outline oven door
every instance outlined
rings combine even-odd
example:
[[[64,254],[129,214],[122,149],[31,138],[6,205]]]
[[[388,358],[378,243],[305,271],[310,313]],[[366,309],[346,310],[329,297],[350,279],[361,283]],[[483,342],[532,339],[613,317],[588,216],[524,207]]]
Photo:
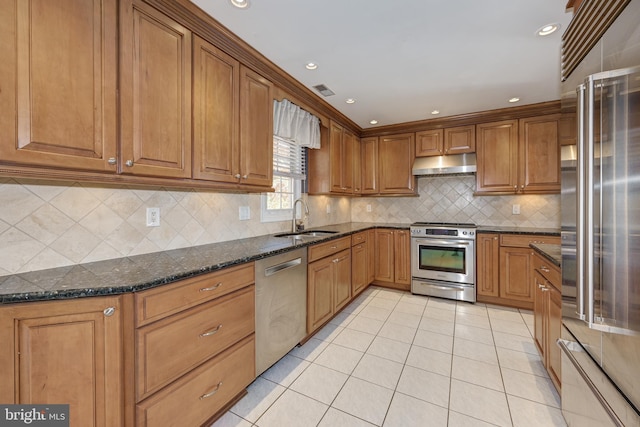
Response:
[[[412,238],[411,263],[412,277],[419,279],[427,279],[475,285],[475,240],[432,238]]]

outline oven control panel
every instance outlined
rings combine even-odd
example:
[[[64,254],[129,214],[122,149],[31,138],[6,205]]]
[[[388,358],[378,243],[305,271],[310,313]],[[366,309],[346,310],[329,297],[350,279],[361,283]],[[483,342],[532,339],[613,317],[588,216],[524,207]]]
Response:
[[[475,239],[475,229],[465,228],[455,228],[443,226],[433,227],[435,226],[411,226],[410,231],[412,237],[427,237],[432,236],[436,237],[449,238]]]

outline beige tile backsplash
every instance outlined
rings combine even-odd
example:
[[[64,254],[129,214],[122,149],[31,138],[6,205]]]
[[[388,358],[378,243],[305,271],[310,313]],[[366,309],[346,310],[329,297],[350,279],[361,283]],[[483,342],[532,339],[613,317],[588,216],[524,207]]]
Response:
[[[49,182],[0,178],[0,275],[4,275],[101,260],[281,232],[289,229],[290,222],[261,223],[260,218],[260,195],[216,193],[203,191],[95,185],[83,183]],[[419,197],[357,198],[314,196],[307,197],[310,213],[306,226],[315,227],[352,221],[365,222],[412,222],[420,220],[473,222],[485,225],[515,225],[537,227],[560,227],[559,195],[529,196],[473,197],[475,180],[473,176],[419,178]],[[161,227],[149,227],[145,224],[147,207],[161,207]],[[241,222],[238,218],[240,206],[249,206],[252,218]],[[511,215],[511,206],[515,203],[521,204],[521,215]],[[367,204],[371,205],[371,212],[366,211]]]

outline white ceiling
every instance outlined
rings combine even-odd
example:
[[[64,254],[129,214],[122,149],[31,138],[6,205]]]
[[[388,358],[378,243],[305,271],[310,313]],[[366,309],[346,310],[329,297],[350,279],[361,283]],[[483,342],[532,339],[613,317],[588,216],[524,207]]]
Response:
[[[377,118],[379,126],[560,99],[560,55],[561,33],[566,29],[572,15],[565,12],[565,0],[252,0],[249,9],[237,9],[227,0],[190,0],[308,88],[324,83],[336,94],[323,99],[364,129],[373,127],[368,121]],[[547,23],[561,23],[561,29],[548,37],[537,37],[536,30]],[[315,71],[305,70],[305,64],[312,61],[319,65]],[[514,105],[507,102],[513,96],[522,100]],[[347,98],[357,99],[355,104],[345,104]],[[441,112],[438,117],[430,114],[435,108]]]

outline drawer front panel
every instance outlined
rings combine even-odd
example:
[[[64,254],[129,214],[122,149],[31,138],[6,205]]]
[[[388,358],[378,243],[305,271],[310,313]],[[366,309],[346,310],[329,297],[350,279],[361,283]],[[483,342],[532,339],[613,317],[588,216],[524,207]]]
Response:
[[[162,426],[196,426],[201,425],[221,409],[234,397],[250,384],[255,379],[255,341],[253,335],[243,340],[223,353],[207,362],[150,398],[138,404],[136,409],[137,425],[145,427]]]
[[[363,243],[367,241],[367,233],[366,231],[364,232],[356,233],[351,236],[352,240],[352,246]]]
[[[186,312],[178,314],[140,329],[136,332],[137,354],[137,391],[139,400],[154,392],[240,339],[252,333],[255,328],[255,287],[251,287],[208,303],[203,304]]]
[[[561,279],[561,275],[560,271],[557,266],[556,266],[541,256],[537,254],[533,258],[533,266],[535,270],[536,270],[557,288],[560,290]]]
[[[556,236],[538,235],[525,235],[505,234],[501,234],[500,237],[501,240],[500,243],[501,246],[518,247],[524,247],[528,248],[530,243],[537,243],[560,244],[560,237]]]
[[[311,262],[320,259],[351,247],[351,237],[349,236],[343,238],[334,240],[324,243],[313,245],[309,247],[308,252],[308,262]]]
[[[254,263],[248,263],[242,265],[225,269],[221,271],[183,280],[172,285],[163,286],[135,294],[136,314],[136,326],[141,326],[163,318],[170,315],[229,293],[254,283]]]

